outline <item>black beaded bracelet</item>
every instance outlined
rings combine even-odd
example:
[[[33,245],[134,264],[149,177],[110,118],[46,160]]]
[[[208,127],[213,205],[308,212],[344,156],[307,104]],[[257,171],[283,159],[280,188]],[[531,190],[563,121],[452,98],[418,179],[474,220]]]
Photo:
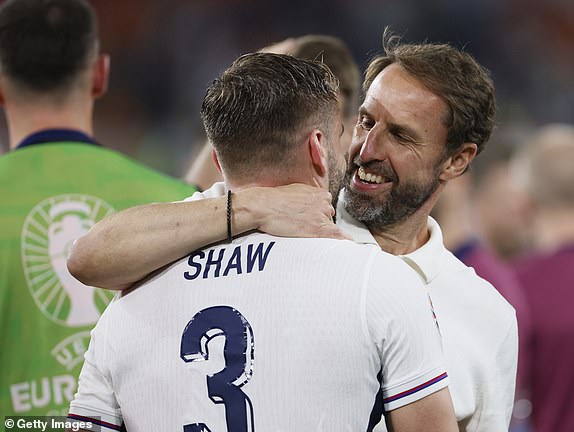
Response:
[[[231,215],[232,202],[231,197],[231,190],[228,190],[227,195],[227,239],[228,243],[232,243],[232,234]]]

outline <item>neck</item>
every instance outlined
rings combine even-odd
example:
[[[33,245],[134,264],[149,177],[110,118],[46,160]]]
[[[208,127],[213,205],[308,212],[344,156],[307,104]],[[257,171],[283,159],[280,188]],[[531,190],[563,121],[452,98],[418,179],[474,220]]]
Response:
[[[568,245],[574,244],[574,206],[550,209],[539,210],[534,223],[534,234],[536,247],[541,250],[546,251],[556,250]]]
[[[430,236],[427,225],[428,214],[422,214],[413,215],[400,222],[388,227],[381,231],[370,229],[371,233],[383,251],[395,255],[404,255],[412,252],[423,246],[429,240]]]
[[[7,120],[9,126],[10,148],[13,149],[24,139],[28,136],[41,130],[59,128],[79,130],[91,136],[93,132],[92,112],[93,106],[91,102],[80,103],[76,102],[61,104],[56,104],[40,101],[28,103],[6,104],[5,109]]]
[[[315,186],[320,186],[314,180],[311,174],[307,174],[304,170],[284,170],[276,169],[269,172],[261,171],[256,175],[247,175],[244,173],[239,173],[236,175],[229,175],[224,168],[222,174],[225,182],[228,189],[235,191],[255,187],[279,187],[295,183],[304,184]]]

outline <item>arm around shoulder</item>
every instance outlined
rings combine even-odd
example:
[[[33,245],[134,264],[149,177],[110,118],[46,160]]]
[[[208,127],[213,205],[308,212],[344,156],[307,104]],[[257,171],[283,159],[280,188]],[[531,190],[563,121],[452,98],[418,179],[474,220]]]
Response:
[[[182,202],[149,204],[130,208],[109,216],[93,226],[87,234],[77,240],[68,259],[68,268],[71,274],[86,285],[118,290],[126,289],[151,273],[181,258],[197,249],[225,239],[227,235],[227,204],[225,196],[215,198],[201,199]],[[331,220],[334,214],[329,193],[323,189],[300,184],[278,187],[249,188],[232,192],[232,231],[234,235],[257,229],[279,236],[347,238]]]
[[[101,287],[117,290],[125,289],[154,271],[186,255],[194,250],[222,239],[226,237],[225,197],[186,202],[149,204],[127,209],[111,215],[100,221],[91,228],[87,234],[77,240],[72,248],[67,264],[71,274],[86,285]]]

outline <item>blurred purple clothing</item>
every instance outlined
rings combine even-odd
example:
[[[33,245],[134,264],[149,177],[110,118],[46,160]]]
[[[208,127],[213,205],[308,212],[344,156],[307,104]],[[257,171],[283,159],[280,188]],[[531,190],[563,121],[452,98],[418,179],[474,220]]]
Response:
[[[519,345],[518,376],[517,395],[521,392],[523,377],[527,376],[529,368],[529,358],[527,344],[531,330],[531,321],[528,302],[522,287],[515,273],[512,268],[499,260],[489,249],[484,246],[476,239],[467,243],[453,252],[462,262],[468,266],[473,268],[478,275],[492,284],[505,299],[515,308],[518,323]]]
[[[530,395],[533,406],[532,420],[534,432],[574,432],[574,244],[551,254],[526,257],[518,261],[515,265],[516,274],[521,282],[530,308],[532,323],[532,337],[530,345]]]

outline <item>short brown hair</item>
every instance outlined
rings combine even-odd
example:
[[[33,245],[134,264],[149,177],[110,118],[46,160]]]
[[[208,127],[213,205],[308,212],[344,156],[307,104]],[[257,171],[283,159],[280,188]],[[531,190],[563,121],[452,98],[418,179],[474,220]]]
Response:
[[[208,88],[202,104],[201,114],[208,137],[215,149],[222,166],[232,175],[253,177],[260,170],[272,168],[284,170],[294,166],[296,159],[296,144],[315,127],[329,134],[328,126],[338,111],[337,101],[338,81],[326,66],[318,62],[300,59],[287,55],[264,53],[253,53],[241,56]]]
[[[464,143],[475,143],[478,147],[478,153],[482,151],[494,128],[496,107],[494,85],[489,72],[470,55],[447,44],[402,44],[400,38],[385,31],[383,38],[384,55],[374,58],[367,68],[362,90],[366,93],[373,81],[385,67],[395,63],[444,100],[449,110],[448,118],[444,121],[448,130],[446,148],[449,154],[457,150]]]
[[[320,61],[327,65],[332,72],[339,81],[339,91],[343,97],[343,114],[346,119],[357,114],[360,94],[360,86],[361,74],[358,66],[351,52],[346,44],[340,39],[334,36],[322,35],[306,35],[294,39],[295,45],[290,54],[296,57],[311,60]]]

